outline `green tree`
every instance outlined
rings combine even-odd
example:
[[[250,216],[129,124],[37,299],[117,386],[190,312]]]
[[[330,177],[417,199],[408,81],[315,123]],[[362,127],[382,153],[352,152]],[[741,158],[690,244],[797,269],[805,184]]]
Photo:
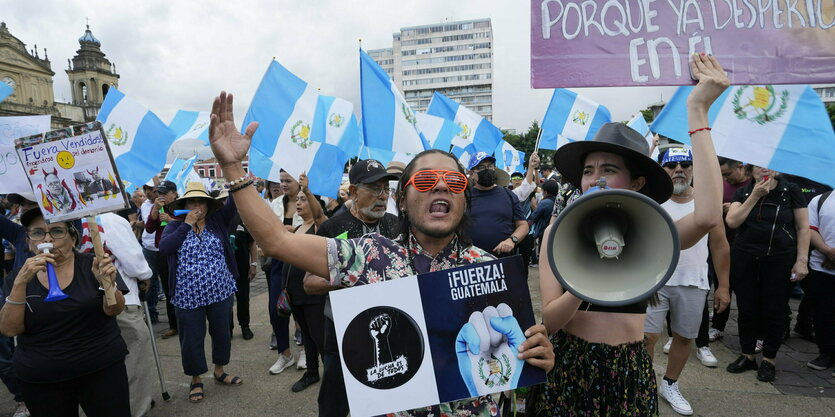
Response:
[[[827,104],[826,107],[828,113],[831,121],[832,126],[833,124],[833,129],[835,129],[835,104]]]
[[[640,111],[647,123],[651,123],[654,119],[654,115],[652,110],[649,108]]]

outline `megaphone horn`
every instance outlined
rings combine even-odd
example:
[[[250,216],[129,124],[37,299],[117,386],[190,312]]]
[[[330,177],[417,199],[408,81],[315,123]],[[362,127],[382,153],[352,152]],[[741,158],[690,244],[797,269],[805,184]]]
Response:
[[[69,297],[61,290],[54,267],[51,263],[46,263],[47,275],[49,288],[47,297],[43,300],[49,302],[60,301]],[[42,243],[37,245],[38,249],[45,253],[49,253],[53,247],[53,243]]]
[[[589,303],[605,306],[618,306],[632,304],[650,297],[667,282],[675,269],[679,258],[680,244],[676,226],[665,210],[650,198],[634,191],[618,189],[605,189],[587,194],[570,204],[557,218],[547,238],[547,255],[552,270],[563,288]]]

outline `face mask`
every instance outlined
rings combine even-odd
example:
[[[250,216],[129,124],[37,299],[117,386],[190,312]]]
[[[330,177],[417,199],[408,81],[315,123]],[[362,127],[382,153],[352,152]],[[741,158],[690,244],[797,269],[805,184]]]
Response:
[[[494,170],[485,169],[477,173],[477,184],[483,187],[488,187],[492,186],[496,184],[496,175]]]

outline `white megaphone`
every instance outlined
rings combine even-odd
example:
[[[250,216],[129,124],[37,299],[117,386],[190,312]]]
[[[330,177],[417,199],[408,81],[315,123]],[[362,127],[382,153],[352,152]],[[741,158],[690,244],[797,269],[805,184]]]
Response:
[[[676,226],[666,211],[652,199],[635,191],[605,188],[605,179],[601,178],[600,186],[589,190],[583,196],[566,207],[555,221],[547,238],[547,255],[552,270],[563,288],[580,298],[592,304],[604,306],[619,306],[631,304],[648,298],[667,282],[675,269],[679,258],[680,244]]]

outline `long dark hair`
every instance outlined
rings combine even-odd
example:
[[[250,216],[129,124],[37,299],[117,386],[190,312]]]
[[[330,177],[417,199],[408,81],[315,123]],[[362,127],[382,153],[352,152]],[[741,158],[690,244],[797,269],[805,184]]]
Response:
[[[440,154],[448,157],[454,161],[457,167],[457,170],[466,176],[466,172],[464,168],[454,155],[448,152],[436,149],[430,149],[421,152],[417,155],[407,164],[402,173],[395,194],[395,201],[399,210],[398,223],[398,235],[403,239],[402,243],[408,243],[412,225],[407,212],[404,212],[401,207],[405,198],[406,190],[404,185],[412,175],[416,168],[416,163],[421,157],[431,154]],[[462,216],[454,232],[458,237],[460,244],[465,247],[471,245],[471,239],[469,238],[468,231],[471,224],[469,209],[471,201],[470,187],[464,191],[466,205]]]

